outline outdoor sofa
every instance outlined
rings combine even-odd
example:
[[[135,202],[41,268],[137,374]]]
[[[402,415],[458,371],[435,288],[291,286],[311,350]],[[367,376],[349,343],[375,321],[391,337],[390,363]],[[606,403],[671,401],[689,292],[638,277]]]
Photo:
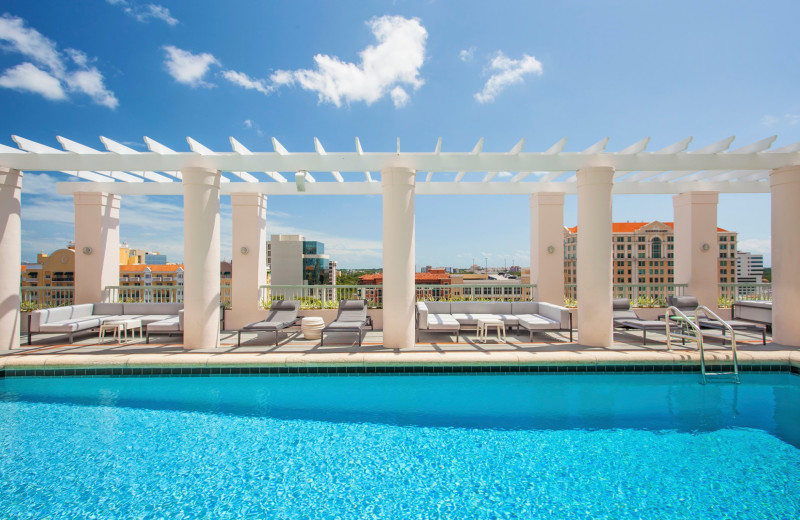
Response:
[[[477,328],[478,319],[490,319],[501,320],[506,328],[516,327],[518,335],[521,328],[528,330],[530,339],[535,331],[569,331],[570,343],[573,338],[572,316],[568,308],[544,302],[484,302],[478,301],[446,302],[416,302],[416,318],[417,340],[419,331],[455,333],[457,341],[459,331],[465,328]]]
[[[150,335],[183,335],[183,303],[88,303],[33,311],[30,315],[28,338],[29,345],[34,334],[67,334],[71,344],[75,333],[92,331],[99,328],[104,322],[140,319],[146,332],[148,344]]]

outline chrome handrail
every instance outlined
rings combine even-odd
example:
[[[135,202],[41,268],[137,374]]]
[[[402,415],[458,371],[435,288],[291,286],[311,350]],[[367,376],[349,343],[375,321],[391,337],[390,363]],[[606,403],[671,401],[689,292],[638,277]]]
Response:
[[[671,343],[671,336],[669,324],[672,315],[679,316],[684,323],[688,323],[694,333],[694,337],[681,333],[676,336],[686,339],[692,339],[696,341],[700,352],[701,369],[703,381],[703,384],[706,384],[706,373],[704,357],[703,336],[697,324],[693,322],[693,320],[673,305],[667,308],[664,318],[667,324],[666,328],[667,344],[667,350],[672,352]]]
[[[735,383],[738,383],[738,362],[736,341],[735,332],[732,326],[721,318],[707,307],[702,305],[697,306],[695,318],[699,323],[699,313],[702,312],[709,318],[717,322],[721,323],[724,329],[730,332]]]

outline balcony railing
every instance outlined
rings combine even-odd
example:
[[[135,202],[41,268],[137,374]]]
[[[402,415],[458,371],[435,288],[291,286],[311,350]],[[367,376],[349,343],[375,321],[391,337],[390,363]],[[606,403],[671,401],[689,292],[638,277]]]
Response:
[[[148,303],[183,303],[184,286],[153,286],[107,286],[108,297],[110,302],[129,303],[139,302]]]
[[[531,301],[536,299],[536,284],[514,284],[483,283],[479,284],[417,285],[417,301]]]
[[[613,298],[626,298],[630,300],[633,307],[666,307],[666,296],[681,296],[685,294],[688,284],[651,284],[614,284],[612,290]],[[576,306],[578,301],[576,284],[565,284],[565,302],[567,306]]]
[[[70,305],[74,302],[74,286],[44,287],[36,287],[26,286],[20,288],[20,296],[23,309],[30,309],[47,308]]]
[[[772,301],[772,283],[727,283],[725,284],[719,284],[719,305],[727,307],[737,300]]]

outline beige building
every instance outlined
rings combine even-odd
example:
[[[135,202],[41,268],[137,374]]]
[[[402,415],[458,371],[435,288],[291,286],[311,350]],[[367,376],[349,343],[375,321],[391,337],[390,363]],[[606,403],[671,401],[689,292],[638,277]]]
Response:
[[[612,223],[612,254],[613,284],[674,284],[674,222],[667,222],[654,221],[649,223],[641,222]],[[717,228],[718,241],[715,245],[718,256],[717,263],[718,283],[736,283],[736,255],[737,233]],[[577,256],[577,226],[564,229],[564,274],[565,284],[576,284]]]

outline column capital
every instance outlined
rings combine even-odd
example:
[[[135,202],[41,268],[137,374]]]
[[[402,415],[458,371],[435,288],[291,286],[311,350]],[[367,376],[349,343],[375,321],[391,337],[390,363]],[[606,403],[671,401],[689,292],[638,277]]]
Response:
[[[773,169],[770,173],[770,186],[774,188],[777,186],[787,184],[800,183],[800,165],[792,165]]]
[[[21,189],[21,182],[23,174],[20,170],[2,167],[0,165],[0,186],[6,187],[11,187]]]
[[[116,194],[112,194],[105,192],[73,192],[74,205],[86,205],[109,206],[115,209],[120,209],[121,196]]]
[[[381,170],[381,182],[382,186],[405,185],[414,186],[416,183],[416,170],[405,167],[389,167]]]
[[[259,193],[254,193],[243,192],[239,193],[230,193],[232,207],[233,206],[251,206],[266,207],[267,201],[267,195]]]
[[[561,192],[537,192],[530,195],[529,201],[532,208],[535,204],[542,205],[564,205],[565,197],[565,193]]]
[[[673,196],[673,203],[674,207],[692,204],[718,204],[719,196],[719,192],[715,191],[694,191],[690,192],[685,192]]]
[[[600,184],[613,184],[613,176],[615,172],[615,168],[608,166],[593,166],[582,168],[576,171],[576,175],[578,187],[585,185]]]
[[[185,185],[189,184],[196,185],[208,185],[219,188],[221,181],[221,172],[217,170],[199,167],[186,167],[181,169],[182,177],[182,183]]]

